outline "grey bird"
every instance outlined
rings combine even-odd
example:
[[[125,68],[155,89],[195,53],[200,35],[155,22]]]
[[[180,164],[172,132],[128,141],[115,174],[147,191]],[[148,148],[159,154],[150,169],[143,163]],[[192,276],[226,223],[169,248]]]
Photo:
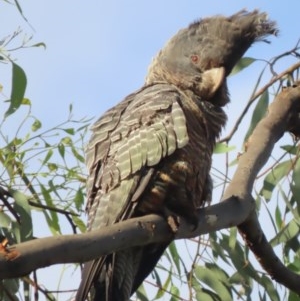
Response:
[[[214,146],[226,121],[226,115],[222,109],[229,101],[226,79],[234,66],[252,44],[271,34],[277,35],[276,23],[268,20],[267,15],[255,10],[251,12],[241,11],[229,17],[215,16],[194,22],[171,38],[152,61],[143,87],[128,96],[121,102],[106,112],[92,127],[92,136],[87,147],[86,160],[89,173],[87,184],[88,231],[94,230],[109,226],[120,221],[153,213],[159,214],[167,218],[170,214],[184,218],[193,225],[197,225],[196,209],[210,201],[212,188],[210,175],[211,159]],[[170,242],[131,248],[102,257],[85,264],[82,275],[82,280],[76,297],[77,301],[90,300],[101,301],[127,301],[153,269]]]

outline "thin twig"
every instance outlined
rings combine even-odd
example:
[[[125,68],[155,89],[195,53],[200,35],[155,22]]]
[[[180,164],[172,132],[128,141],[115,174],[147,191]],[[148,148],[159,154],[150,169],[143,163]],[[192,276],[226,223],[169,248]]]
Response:
[[[291,66],[281,73],[274,77],[265,85],[254,94],[249,100],[246,106],[237,120],[230,133],[219,141],[220,143],[225,142],[229,142],[236,131],[237,131],[240,124],[247,113],[250,107],[255,100],[260,96],[271,86],[277,81],[279,80],[286,75],[291,73],[295,70],[299,68],[300,68],[300,62],[298,62]]]

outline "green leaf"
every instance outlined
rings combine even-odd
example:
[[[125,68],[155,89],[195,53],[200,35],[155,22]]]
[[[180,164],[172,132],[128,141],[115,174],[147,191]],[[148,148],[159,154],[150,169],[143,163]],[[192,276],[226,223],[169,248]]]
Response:
[[[158,273],[156,268],[155,268],[152,273],[153,274],[156,281],[157,287],[160,287],[158,288],[162,287],[162,284],[159,273]]]
[[[212,292],[211,292],[208,290],[206,290],[202,289],[201,291],[197,291],[196,296],[196,300],[199,301],[221,301],[221,300],[217,295]]]
[[[160,287],[159,288],[156,295],[154,299],[159,299],[163,297],[168,289],[169,285],[171,281],[171,273],[169,273],[167,278],[162,286]]]
[[[33,131],[34,132],[41,128],[42,127],[42,123],[37,119],[36,118],[31,127],[32,132]]]
[[[16,0],[14,0],[16,6],[19,12],[25,21],[28,22],[28,21],[24,15],[21,7],[18,1]]]
[[[279,230],[282,229],[283,223],[282,216],[279,206],[276,206],[275,213],[275,217],[276,225]]]
[[[294,220],[291,220],[272,240],[271,238],[270,244],[274,247],[279,244],[284,243],[285,243],[294,237],[299,234],[299,227],[298,223]]]
[[[293,155],[297,155],[297,154],[299,150],[297,145],[283,145],[285,146],[280,146],[280,148],[281,148],[287,152]]]
[[[171,257],[174,263],[176,268],[179,275],[181,274],[180,261],[180,257],[178,252],[177,249],[175,242],[174,241],[169,245],[168,249],[169,253],[170,251]]]
[[[253,112],[252,117],[252,118],[249,129],[248,130],[244,139],[244,141],[247,141],[250,136],[260,120],[264,117],[268,107],[269,101],[269,95],[268,90],[265,90],[263,94],[261,96]]]
[[[53,154],[53,150],[51,149],[50,148],[46,155],[42,163],[42,165],[45,165],[49,160],[52,156]]]
[[[256,272],[249,261],[248,260],[246,252],[245,254],[245,249],[242,249],[239,242],[237,241],[233,248],[230,247],[230,242],[229,244],[230,239],[229,236],[224,233],[222,233],[222,238],[219,242],[220,248],[221,248],[229,254],[230,259],[232,262],[237,271],[244,277],[244,282],[249,283],[249,277],[253,277],[256,281],[257,276]]]
[[[36,43],[32,45],[30,46],[32,47],[44,47],[42,48],[46,49],[46,44],[43,42],[38,42],[40,43]]]
[[[237,165],[238,161],[238,156],[236,156],[236,158],[232,160],[229,164],[229,168],[230,167]]]
[[[74,215],[73,214],[72,219],[73,221],[80,231],[80,232],[85,233],[86,231],[86,226],[84,222],[78,217]]]
[[[201,289],[196,291],[196,300],[199,301],[221,301],[224,299],[221,299],[218,295],[211,291],[207,289],[201,288]]]
[[[7,214],[2,211],[0,211],[0,228],[9,228],[10,224],[11,224],[11,219]]]
[[[13,230],[11,232],[13,239],[14,237],[14,241],[19,243],[22,242],[20,230],[20,226],[17,221],[12,221],[12,225],[11,229]]]
[[[81,209],[84,202],[84,196],[81,188],[79,188],[76,193],[74,199],[75,206],[77,210],[80,210]]]
[[[176,301],[180,300],[180,290],[173,284],[172,283],[171,289],[170,291],[172,295],[170,299],[170,301]]]
[[[294,260],[295,261],[291,264],[293,267],[291,269],[294,269],[292,270],[296,272],[298,271],[299,273],[300,269],[300,259],[299,257],[295,257]],[[290,268],[290,266],[290,264],[288,267]],[[299,253],[298,256],[300,255]]]
[[[77,159],[81,162],[84,163],[85,161],[84,157],[78,153],[77,149],[72,144],[71,148],[72,152],[76,159]]]
[[[299,301],[299,295],[291,291],[289,291],[289,294],[288,301]]]
[[[61,234],[58,217],[56,212],[52,210],[50,210],[50,216],[45,214],[46,218],[49,228],[54,235],[59,234]],[[50,192],[46,189],[44,185],[40,184],[41,191],[44,199],[48,207],[53,208],[55,208]]]
[[[217,260],[220,256],[224,262],[228,263],[228,260],[223,248],[219,242],[218,237],[216,234],[216,233],[213,232],[209,234],[210,244],[211,249],[212,249],[213,255]]]
[[[232,249],[235,249],[237,242],[237,229],[238,228],[234,227],[230,229],[229,243],[229,247]]]
[[[298,159],[295,166],[293,170],[292,179],[291,189],[294,196],[297,201],[299,199],[300,191],[300,160]]]
[[[230,74],[230,76],[234,75],[240,72],[244,69],[246,68],[254,62],[256,61],[256,59],[249,57],[242,57],[237,63],[232,70]]]
[[[202,282],[208,286],[213,289],[213,290],[218,296],[222,296],[222,301],[232,301],[232,297],[230,289],[230,285],[228,281],[228,275],[216,265],[214,264],[206,264],[206,267],[201,266],[197,266],[195,269],[195,276]]]
[[[147,295],[146,291],[143,284],[141,285],[140,286],[136,292],[136,297],[137,295],[138,300],[143,301],[149,301],[149,299]]]
[[[33,231],[33,227],[31,213],[31,208],[28,202],[28,197],[24,194],[19,191],[14,191],[13,193],[13,197],[15,201],[14,206],[14,208],[18,214],[19,214],[21,223],[20,227],[20,231],[21,241],[24,241],[32,239]]]
[[[72,139],[69,137],[65,137],[61,139],[61,143],[65,145],[71,145],[72,143]]]
[[[62,130],[71,135],[74,135],[75,131],[74,132],[74,128],[66,128],[68,129],[64,129]]]
[[[50,172],[54,172],[57,171],[58,167],[57,164],[53,163],[48,163],[47,166]]]
[[[270,298],[270,300],[275,301],[280,301],[281,299],[279,297],[278,293],[275,288],[273,282],[267,276],[263,275],[262,276],[260,282],[260,283],[265,289]]]
[[[64,159],[65,153],[65,147],[63,143],[59,143],[58,146],[58,151],[62,158]]]
[[[213,292],[202,287],[195,277],[192,277],[192,287],[195,291],[196,292],[196,296],[195,296],[197,301],[221,301],[221,299],[214,293]]]
[[[26,98],[23,98],[22,101],[22,105],[31,105],[31,103],[30,99]]]
[[[227,143],[216,143],[214,150],[214,154],[220,154],[227,153],[235,149],[237,147],[233,146],[228,146]]]
[[[10,294],[14,294],[18,292],[19,288],[19,283],[18,279],[4,279],[2,283],[9,292]],[[16,300],[18,300],[17,297]],[[12,299],[7,299],[10,300]]]
[[[22,103],[24,96],[26,88],[27,82],[26,74],[25,73],[21,67],[14,63],[12,63],[12,88],[10,100],[10,105],[8,109],[5,114],[5,118],[12,114],[19,108]]]
[[[265,178],[263,183],[263,187],[260,193],[268,202],[271,199],[272,193],[277,184],[290,172],[292,168],[292,164],[293,164],[291,160],[287,160],[278,164],[269,172]]]

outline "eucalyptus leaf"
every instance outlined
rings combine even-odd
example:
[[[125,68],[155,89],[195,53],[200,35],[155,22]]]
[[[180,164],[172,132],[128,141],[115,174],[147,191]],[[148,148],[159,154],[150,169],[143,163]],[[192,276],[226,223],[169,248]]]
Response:
[[[21,106],[24,96],[26,88],[27,82],[27,80],[26,75],[24,71],[20,66],[13,62],[12,63],[12,87],[11,94],[9,102],[10,102],[10,105],[8,109],[5,114],[5,118],[12,114]]]

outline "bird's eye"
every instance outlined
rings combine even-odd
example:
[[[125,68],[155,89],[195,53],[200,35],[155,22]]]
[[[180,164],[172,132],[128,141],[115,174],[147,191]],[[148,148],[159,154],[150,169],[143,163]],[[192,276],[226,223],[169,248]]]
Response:
[[[191,59],[193,63],[197,63],[199,59],[199,56],[197,55],[191,55]]]

